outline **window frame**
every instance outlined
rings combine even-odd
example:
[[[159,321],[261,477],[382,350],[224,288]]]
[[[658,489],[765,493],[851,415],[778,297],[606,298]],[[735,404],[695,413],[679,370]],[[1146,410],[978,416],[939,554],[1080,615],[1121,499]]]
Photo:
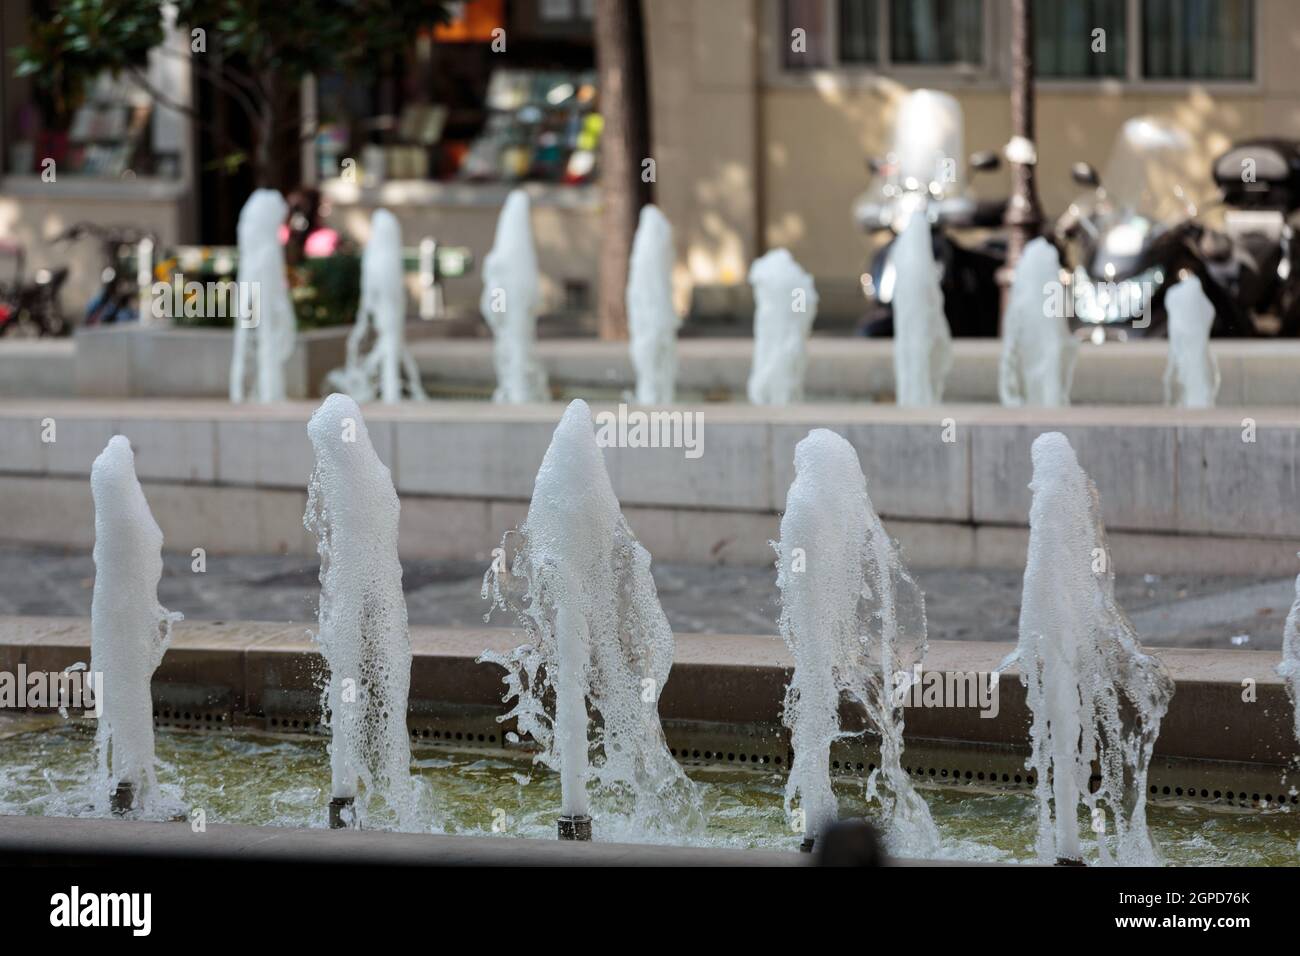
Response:
[[[855,86],[873,86],[886,81],[901,81],[913,86],[957,87],[974,89],[1004,86],[1002,55],[993,42],[992,12],[999,4],[994,0],[981,0],[981,64],[896,64],[890,58],[890,0],[877,0],[877,28],[876,63],[842,63],[840,59],[839,0],[820,0],[826,8],[825,21],[830,35],[828,44],[831,66],[798,70],[785,68],[782,43],[785,36],[782,0],[769,0],[762,5],[767,28],[764,33],[773,40],[769,54],[764,57],[765,79],[768,86],[800,86],[832,84]]]
[[[897,83],[951,90],[982,90],[1009,88],[1011,68],[1008,44],[992,42],[995,35],[1007,36],[1007,6],[1004,0],[982,0],[983,66],[895,65],[889,58],[889,0],[877,0],[879,22],[876,64],[840,63],[839,0],[821,0],[827,7],[826,22],[831,33],[829,43],[830,66],[799,70],[787,69],[783,64],[784,27],[781,0],[767,0],[762,6],[769,47],[763,58],[763,80],[767,86],[777,88],[825,87],[870,88]],[[1191,88],[1222,94],[1251,94],[1263,91],[1265,70],[1263,38],[1266,8],[1259,0],[1252,0],[1251,75],[1250,79],[1148,79],[1142,76],[1142,0],[1126,0],[1125,18],[1126,40],[1125,73],[1123,77],[1036,77],[1037,87],[1048,92],[1185,94]]]

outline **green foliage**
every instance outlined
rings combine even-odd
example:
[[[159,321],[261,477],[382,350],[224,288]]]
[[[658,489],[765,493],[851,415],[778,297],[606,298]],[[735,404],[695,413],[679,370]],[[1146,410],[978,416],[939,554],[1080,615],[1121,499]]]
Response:
[[[357,254],[339,253],[328,257],[306,258],[295,270],[299,283],[292,291],[299,328],[318,328],[354,322],[360,298],[360,258]]]
[[[449,19],[443,0],[176,0],[177,23],[188,30],[203,28],[208,51],[246,60],[251,80],[259,84],[272,75],[285,84],[295,83],[308,74],[326,69],[360,72],[373,71],[411,42],[417,30]],[[30,77],[58,115],[65,116],[79,103],[87,83],[106,70],[114,74],[144,66],[148,51],[163,41],[162,0],[55,0],[53,16],[31,20],[31,42],[15,50],[16,75]]]
[[[54,14],[47,19],[31,19],[29,44],[13,51],[17,64],[15,75],[32,79],[40,97],[42,106],[52,117],[65,118],[79,105],[87,82],[107,70],[115,75],[123,69],[143,64],[150,49],[163,41],[163,28],[159,0],[65,0],[57,4]]]
[[[354,321],[360,298],[360,256],[352,252],[340,252],[331,256],[304,259],[299,265],[288,269],[290,292],[298,328],[303,330],[349,324]],[[215,300],[208,300],[197,309],[183,309],[173,320],[177,326],[190,327],[230,328],[232,320],[221,312]],[[205,283],[209,281],[234,281],[233,269],[230,274],[200,271],[196,277]],[[170,281],[170,274],[159,274],[160,281]]]

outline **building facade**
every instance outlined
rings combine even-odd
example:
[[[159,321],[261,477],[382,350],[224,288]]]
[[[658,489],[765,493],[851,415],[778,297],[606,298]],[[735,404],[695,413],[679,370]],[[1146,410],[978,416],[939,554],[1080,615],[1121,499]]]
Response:
[[[697,315],[744,310],[747,267],[764,250],[783,245],[816,276],[825,314],[851,316],[860,306],[859,276],[874,241],[853,223],[852,203],[870,184],[865,160],[888,152],[897,104],[908,90],[925,87],[953,93],[965,114],[965,151],[1002,150],[1010,137],[1008,3],[998,0],[643,0],[656,198],[675,228],[681,305]],[[307,82],[302,95],[303,113],[321,116],[323,133],[303,143],[302,179],[322,191],[329,223],[364,241],[370,211],[382,204],[398,213],[409,244],[426,235],[482,254],[490,247],[497,211],[506,192],[521,179],[530,193],[549,312],[590,308],[600,241],[600,175],[573,157],[598,140],[598,120],[582,98],[593,68],[589,0],[468,0],[456,25],[416,39],[411,61],[396,79],[362,91],[324,76]],[[1080,159],[1102,169],[1120,127],[1130,117],[1152,114],[1175,121],[1190,133],[1207,180],[1212,160],[1236,140],[1264,135],[1300,138],[1300,3],[1283,0],[1037,0],[1037,180],[1045,214],[1054,218],[1079,192],[1068,171]],[[34,263],[64,256],[43,246],[56,227],[80,215],[150,224],[164,241],[212,241],[198,215],[196,138],[157,111],[151,120],[151,143],[176,148],[148,174],[124,179],[111,165],[53,191],[35,175],[23,137],[23,105],[30,92],[5,64],[0,234],[32,246]],[[4,4],[4,48],[19,43],[30,0]],[[472,311],[480,284],[473,275],[447,284],[448,303]],[[989,199],[1008,189],[1006,169],[972,179],[974,193]],[[558,103],[538,102],[519,77],[544,78],[543,99],[561,89]],[[98,265],[79,261],[73,296]],[[346,123],[328,114],[340,104],[352,115]],[[504,49],[493,48],[497,28],[504,30]],[[181,77],[177,95],[188,96],[188,76]]]

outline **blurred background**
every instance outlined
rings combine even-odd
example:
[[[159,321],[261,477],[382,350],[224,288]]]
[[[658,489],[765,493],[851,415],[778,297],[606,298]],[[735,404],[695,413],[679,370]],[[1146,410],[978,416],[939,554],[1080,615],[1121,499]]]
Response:
[[[364,243],[371,211],[381,204],[398,214],[405,231],[481,257],[508,188],[528,184],[546,291],[542,334],[598,334],[603,198],[616,189],[659,204],[674,226],[683,334],[747,332],[750,315],[747,265],[766,249],[783,245],[813,273],[820,294],[819,333],[854,332],[862,321],[864,264],[881,240],[854,223],[853,204],[870,182],[865,160],[890,150],[896,106],[908,90],[923,87],[952,93],[964,114],[966,151],[1001,151],[1014,132],[1008,102],[1014,71],[1011,0],[631,0],[607,5],[606,74],[599,69],[600,16],[596,0],[480,0],[392,5],[392,17],[364,31],[344,4],[288,4],[253,18],[239,3],[9,1],[0,15],[0,239],[23,248],[24,269],[69,268],[59,296],[72,323],[100,289],[104,252],[96,241],[53,242],[74,222],[134,226],[156,235],[158,249],[232,244],[238,210],[257,181],[277,186],[347,239]],[[1207,182],[1213,160],[1244,137],[1300,135],[1300,6],[1287,0],[1038,0],[1032,3],[1037,110],[1037,189],[1045,217],[1059,216],[1080,191],[1069,170],[1079,160],[1101,169],[1125,120],[1148,113],[1166,117],[1188,132]],[[443,285],[448,328],[474,313],[480,285],[474,269],[448,265]],[[608,175],[601,145],[612,106],[636,173],[651,158],[653,178]],[[969,183],[976,198],[1006,198],[1011,181],[1005,164]],[[57,189],[41,179],[44,158],[57,162]],[[111,12],[122,38],[96,33]],[[601,81],[616,74],[621,84],[613,103]],[[70,7],[100,11],[77,24]],[[616,314],[603,332],[620,337]]]

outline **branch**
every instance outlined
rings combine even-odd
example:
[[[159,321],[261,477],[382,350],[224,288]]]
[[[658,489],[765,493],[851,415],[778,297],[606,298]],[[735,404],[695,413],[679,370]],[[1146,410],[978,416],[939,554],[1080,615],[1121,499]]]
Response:
[[[208,70],[210,75],[220,75],[234,85],[240,87],[249,97],[261,98],[265,93],[252,75],[229,66],[223,51],[215,51],[216,55],[221,61],[222,67],[218,70],[194,55],[180,52],[165,45],[153,48],[155,52],[192,63],[197,67]]]
[[[241,148],[231,140],[225,131],[216,126],[188,105],[180,103],[161,91],[150,82],[139,67],[126,68],[130,78],[164,108],[170,109],[187,117],[220,140],[223,146]]]

